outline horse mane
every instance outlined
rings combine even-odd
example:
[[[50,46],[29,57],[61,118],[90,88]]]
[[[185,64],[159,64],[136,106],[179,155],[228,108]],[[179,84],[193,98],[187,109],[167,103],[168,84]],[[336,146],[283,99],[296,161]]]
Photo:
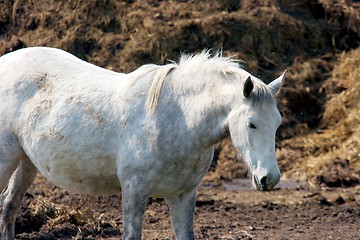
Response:
[[[154,77],[146,103],[146,112],[151,113],[155,111],[158,101],[163,84],[166,77],[170,72],[173,68],[174,69],[177,65],[174,63],[166,65],[159,67]]]
[[[146,103],[146,111],[151,114],[155,111],[164,81],[169,73],[175,68],[184,71],[196,73],[203,72],[212,73],[221,75],[229,80],[233,79],[237,82],[244,83],[245,79],[250,76],[254,84],[253,90],[249,98],[253,107],[264,103],[275,102],[273,94],[270,88],[268,88],[266,84],[259,79],[251,75],[246,71],[242,67],[239,63],[239,61],[228,57],[223,57],[221,52],[218,52],[213,55],[208,51],[202,51],[201,53],[194,55],[181,54],[179,63],[173,62],[164,66],[153,65],[152,69],[146,71],[143,75],[151,71],[156,71],[156,73],[151,86]]]

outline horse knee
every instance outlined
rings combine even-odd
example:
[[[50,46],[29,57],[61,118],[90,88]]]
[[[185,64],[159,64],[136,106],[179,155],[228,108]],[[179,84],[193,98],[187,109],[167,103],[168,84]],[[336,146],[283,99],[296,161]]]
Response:
[[[17,205],[19,205],[19,203],[5,199],[0,214],[0,236],[1,240],[10,239],[14,239],[15,233],[15,223],[16,215],[18,210]]]
[[[23,159],[20,163],[15,171],[10,178],[6,190],[2,192],[1,197],[1,204],[0,221],[1,239],[14,239],[14,225],[16,218],[17,213],[21,205],[22,198],[26,191],[33,181],[36,175],[37,171],[35,167],[28,159]]]
[[[6,222],[10,222],[15,221],[16,216],[18,208],[19,205],[20,207],[21,201],[10,198],[11,199],[5,199],[4,203],[3,204],[2,215],[1,217],[2,221]]]

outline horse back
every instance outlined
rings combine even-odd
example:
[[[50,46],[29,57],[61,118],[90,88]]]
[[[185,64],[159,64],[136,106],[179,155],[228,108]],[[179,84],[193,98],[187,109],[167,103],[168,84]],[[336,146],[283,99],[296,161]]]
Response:
[[[42,47],[35,47],[18,50],[7,54],[0,58],[0,99],[2,103],[7,102],[1,106],[0,111],[3,114],[7,113],[11,114],[20,113],[29,101],[34,98],[40,98],[44,101],[51,101],[55,98],[59,99],[64,96],[82,96],[94,94],[101,95],[108,95],[116,89],[127,82],[120,80],[127,75],[113,72],[96,66],[83,61],[64,51],[57,49]]]

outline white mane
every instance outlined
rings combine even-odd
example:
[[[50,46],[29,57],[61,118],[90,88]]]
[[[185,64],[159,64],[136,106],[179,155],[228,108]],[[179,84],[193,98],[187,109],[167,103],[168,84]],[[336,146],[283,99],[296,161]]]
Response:
[[[181,55],[179,63],[172,62],[172,63],[162,66],[153,65],[151,69],[140,74],[142,76],[147,73],[155,70],[157,71],[150,89],[146,104],[146,111],[151,114],[155,111],[164,81],[172,69],[181,69],[182,72],[192,73],[205,72],[212,72],[228,79],[233,79],[242,82],[251,75],[241,67],[238,60],[232,59],[228,57],[223,57],[220,51],[212,56],[209,51],[203,51],[196,55],[187,55],[185,54]],[[274,101],[271,91],[267,87],[261,80],[253,76],[251,76],[255,87],[254,88],[252,96],[252,100],[254,104],[261,102]]]

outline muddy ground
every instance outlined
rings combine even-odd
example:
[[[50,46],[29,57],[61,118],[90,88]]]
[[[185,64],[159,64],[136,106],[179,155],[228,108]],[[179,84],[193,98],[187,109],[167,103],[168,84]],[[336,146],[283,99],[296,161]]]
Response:
[[[146,63],[164,64],[168,59],[177,60],[181,52],[198,52],[204,49],[223,49],[223,55],[244,60],[244,67],[253,74],[268,82],[279,75],[284,69],[288,69],[287,78],[277,98],[284,122],[276,135],[278,162],[284,177],[277,189],[271,192],[258,192],[251,189],[245,164],[241,162],[228,138],[216,146],[216,155],[212,167],[199,188],[195,219],[195,233],[197,239],[360,239],[360,28],[360,1],[340,0],[299,0],[295,1],[279,0],[183,0],[63,1],[30,1],[8,0],[0,2],[0,56],[17,49],[32,46],[47,46],[60,48],[70,52],[84,60],[115,71],[129,72]],[[26,195],[16,223],[16,239],[117,239],[121,237],[121,196],[97,197],[73,195],[52,185],[39,175],[35,182]],[[161,199],[149,199],[144,222],[144,239],[173,239],[166,203]]]
[[[251,189],[250,180],[242,178],[218,183],[203,182],[199,188],[198,199],[196,204],[195,225],[195,238],[200,239],[333,239],[360,239],[360,186],[343,189],[339,188],[322,188],[311,189],[305,184],[290,180],[283,180],[275,191],[269,192],[260,192]],[[21,215],[17,221],[17,239],[117,239],[121,237],[122,220],[121,215],[121,196],[97,197],[87,197],[71,194],[54,186],[41,177],[38,177],[35,183],[26,196],[26,201],[22,208]],[[164,199],[149,199],[144,221],[143,239],[174,239],[169,219],[168,208]]]

